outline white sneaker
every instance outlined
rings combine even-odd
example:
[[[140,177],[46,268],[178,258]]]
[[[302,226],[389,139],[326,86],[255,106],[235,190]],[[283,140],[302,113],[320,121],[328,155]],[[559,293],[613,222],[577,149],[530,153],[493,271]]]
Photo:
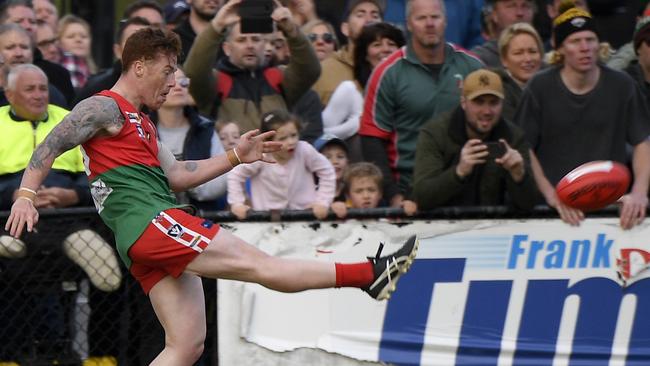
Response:
[[[11,258],[23,258],[26,254],[26,244],[22,241],[6,235],[2,235],[0,238],[0,257]]]
[[[116,290],[120,285],[122,277],[117,258],[115,252],[109,244],[94,231],[85,229],[77,231],[69,235],[63,242],[63,251],[69,258],[83,269],[94,286],[102,291],[109,292]]]

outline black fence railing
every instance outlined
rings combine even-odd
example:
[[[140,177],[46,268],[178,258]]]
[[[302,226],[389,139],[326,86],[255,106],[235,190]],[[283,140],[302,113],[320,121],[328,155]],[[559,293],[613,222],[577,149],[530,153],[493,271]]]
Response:
[[[35,233],[26,233],[18,240],[11,238],[3,229],[9,212],[0,212],[0,328],[0,364],[28,366],[49,365],[81,365],[85,359],[87,365],[148,365],[164,346],[164,334],[147,298],[119,259],[114,249],[113,236],[91,207],[59,210],[42,210]],[[515,212],[505,207],[455,207],[423,212],[407,219],[434,219],[456,220],[461,219],[558,217],[555,212],[545,207],[540,207],[530,213]],[[216,280],[204,280],[208,321],[208,334],[203,358],[198,365],[217,365]],[[308,211],[291,211],[251,212],[247,221],[313,221],[312,212]],[[405,219],[402,209],[379,208],[364,210],[349,210],[348,219]],[[223,223],[237,221],[230,212],[200,212],[202,216]],[[612,216],[616,214],[616,208],[610,208],[593,215]],[[334,214],[327,219],[335,220]]]

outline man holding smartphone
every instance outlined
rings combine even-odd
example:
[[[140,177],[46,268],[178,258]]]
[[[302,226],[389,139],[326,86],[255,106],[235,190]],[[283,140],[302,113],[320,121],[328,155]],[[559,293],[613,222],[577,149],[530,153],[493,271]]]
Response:
[[[212,20],[211,25],[198,35],[184,65],[185,74],[192,79],[190,91],[202,113],[209,116],[218,115],[220,119],[237,121],[242,133],[259,128],[262,114],[275,109],[291,109],[316,81],[320,74],[320,63],[309,41],[292,19],[291,12],[278,1],[268,1],[230,0],[220,9]],[[264,64],[265,40],[262,33],[246,33],[246,31],[274,31],[259,16],[268,12],[273,25],[286,36],[291,56],[289,64],[281,69]],[[218,61],[215,73],[212,62],[222,47],[225,56]],[[253,29],[245,29],[250,25]]]
[[[414,173],[413,198],[420,208],[425,210],[440,206],[511,205],[519,209],[531,209],[535,203],[536,187],[531,173],[528,153],[530,146],[524,138],[523,130],[502,118],[503,88],[500,77],[495,73],[484,69],[480,69],[469,74],[465,79],[459,107],[426,123],[422,129],[417,143]]]

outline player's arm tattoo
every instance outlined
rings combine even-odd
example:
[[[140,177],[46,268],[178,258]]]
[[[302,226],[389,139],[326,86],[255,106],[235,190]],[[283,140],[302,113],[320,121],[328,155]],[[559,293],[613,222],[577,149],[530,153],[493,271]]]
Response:
[[[35,149],[29,164],[29,169],[42,169],[46,162],[52,162],[57,156],[70,149],[87,141],[97,135],[109,134],[113,131],[119,131],[124,123],[124,118],[113,98],[98,96],[94,96],[79,103],[50,133],[43,142]]]
[[[192,161],[186,161],[188,162],[184,162],[184,166],[185,170],[189,172],[193,172],[197,170],[198,166],[198,165],[196,162]]]

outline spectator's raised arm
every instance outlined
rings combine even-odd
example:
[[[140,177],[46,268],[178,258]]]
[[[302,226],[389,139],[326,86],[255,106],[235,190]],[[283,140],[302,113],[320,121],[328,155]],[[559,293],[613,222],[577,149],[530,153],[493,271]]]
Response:
[[[241,0],[231,0],[219,10],[207,28],[197,36],[184,64],[184,69],[188,77],[193,80],[189,90],[191,94],[194,98],[201,113],[207,116],[213,115],[213,107],[217,97],[216,86],[216,73],[213,69],[214,61],[222,44],[226,39],[228,28],[240,20],[238,13],[238,6]]]
[[[284,71],[284,76],[282,84],[286,101],[289,106],[293,106],[296,101],[301,98],[306,91],[309,90],[318,79],[321,71],[320,63],[310,42],[291,18],[291,14],[287,8],[280,7],[275,9],[273,16],[278,27],[284,34],[287,40],[291,54],[291,58],[287,67]]]

